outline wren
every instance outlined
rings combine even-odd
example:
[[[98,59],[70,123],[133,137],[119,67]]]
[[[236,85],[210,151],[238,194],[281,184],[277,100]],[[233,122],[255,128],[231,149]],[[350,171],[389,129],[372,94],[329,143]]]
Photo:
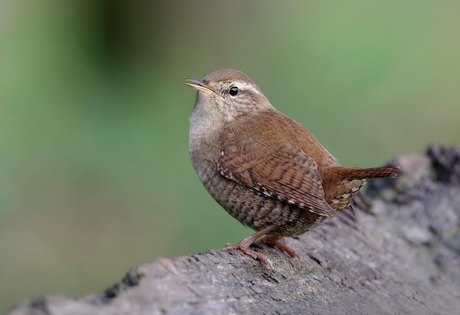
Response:
[[[349,168],[340,166],[332,154],[306,128],[296,121],[276,110],[251,78],[239,71],[227,68],[208,72],[203,79],[187,79],[187,85],[197,90],[197,97],[190,120],[189,143],[189,151],[192,163],[201,181],[209,193],[227,212],[244,225],[254,229],[256,233],[235,244],[227,245],[227,249],[237,249],[266,264],[270,276],[274,266],[266,256],[250,248],[251,244],[258,240],[272,244],[292,257],[298,259],[301,269],[301,260],[293,249],[280,242],[281,238],[297,236],[315,227],[328,217],[337,217],[336,212],[349,207],[353,198],[368,179],[383,177],[396,177],[397,166],[390,166],[371,168]]]

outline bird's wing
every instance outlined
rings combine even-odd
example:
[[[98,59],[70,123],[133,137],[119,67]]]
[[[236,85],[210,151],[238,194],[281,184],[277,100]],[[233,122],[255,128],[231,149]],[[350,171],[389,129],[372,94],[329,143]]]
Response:
[[[241,128],[236,132],[231,128],[227,129],[221,136],[220,143],[222,147],[221,155],[216,166],[221,175],[234,181],[247,186],[255,192],[268,198],[276,198],[284,202],[295,205],[319,215],[333,217],[337,215],[324,199],[322,180],[315,161],[300,149],[292,146],[291,142],[285,141],[275,147],[266,142],[266,136],[261,128],[269,128],[271,127],[256,126],[257,132],[254,132],[254,128]]]

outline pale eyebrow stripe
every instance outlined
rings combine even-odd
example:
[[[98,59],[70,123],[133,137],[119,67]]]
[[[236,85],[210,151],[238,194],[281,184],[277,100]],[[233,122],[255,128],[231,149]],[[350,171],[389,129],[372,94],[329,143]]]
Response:
[[[248,84],[244,82],[238,81],[234,83],[236,84],[235,85],[242,88],[242,89],[249,90],[255,93],[255,94],[262,95],[262,93],[256,88],[251,84]]]

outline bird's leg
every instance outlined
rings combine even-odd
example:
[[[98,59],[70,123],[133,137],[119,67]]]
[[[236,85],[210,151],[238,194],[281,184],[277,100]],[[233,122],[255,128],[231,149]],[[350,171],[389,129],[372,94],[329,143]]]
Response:
[[[265,255],[255,251],[249,248],[251,244],[252,244],[256,241],[261,237],[277,226],[275,225],[270,225],[248,237],[237,243],[233,244],[227,244],[226,249],[231,250],[239,250],[245,254],[249,255],[255,259],[259,259],[262,263],[266,265],[266,266],[269,271],[268,276],[270,277],[273,270],[273,266],[271,262]]]
[[[291,258],[295,258],[298,260],[299,264],[299,270],[303,269],[302,268],[302,262],[300,257],[295,251],[295,250],[280,242],[281,238],[283,237],[267,235],[261,239],[262,242],[271,244],[273,245],[282,251],[286,252]]]

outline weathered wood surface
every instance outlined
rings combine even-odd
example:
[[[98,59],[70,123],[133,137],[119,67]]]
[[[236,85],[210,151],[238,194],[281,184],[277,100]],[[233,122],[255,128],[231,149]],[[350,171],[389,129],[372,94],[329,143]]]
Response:
[[[10,315],[35,314],[255,314],[460,314],[460,148],[445,149],[439,145],[432,145],[425,154],[409,154],[394,160],[406,171],[396,180],[382,180],[371,183],[366,196],[361,198],[360,206],[355,206],[355,217],[350,211],[341,213],[339,219],[327,221],[319,227],[295,239],[287,239],[286,243],[297,251],[303,260],[303,270],[298,270],[296,261],[266,245],[256,245],[257,249],[270,257],[275,269],[271,277],[267,277],[267,270],[260,262],[240,253],[220,250],[173,258],[163,258],[136,268],[127,274],[122,281],[102,293],[76,298],[54,295],[42,297],[11,311]]]

